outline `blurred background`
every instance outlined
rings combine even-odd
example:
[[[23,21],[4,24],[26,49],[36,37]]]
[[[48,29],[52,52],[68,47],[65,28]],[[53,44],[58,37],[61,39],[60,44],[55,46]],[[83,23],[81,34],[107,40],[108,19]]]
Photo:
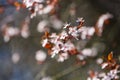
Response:
[[[99,65],[97,65],[96,60],[100,57],[106,56],[109,52],[113,51],[116,58],[116,59],[120,60],[120,36],[119,38],[120,32],[120,0],[59,0],[53,11],[48,14],[36,15],[35,17],[31,18],[30,19],[31,12],[27,9],[22,7],[22,8],[17,5],[16,1],[20,4],[22,3],[22,0],[4,0],[0,0],[0,80],[50,80],[54,77],[58,80],[85,80],[87,79],[89,70],[93,70],[100,71],[101,69]],[[101,37],[99,37],[95,35],[88,41],[89,40],[82,40],[75,42],[75,44],[78,48],[79,49],[94,47],[97,49],[97,56],[93,58],[87,58],[86,61],[86,65],[82,66],[76,66],[76,58],[77,57],[73,56],[61,63],[62,62],[58,62],[54,59],[50,59],[52,58],[47,54],[47,50],[42,47],[41,44],[41,38],[44,33],[43,32],[47,30],[51,33],[53,32],[60,33],[63,27],[66,22],[70,22],[74,25],[76,24],[75,22],[78,17],[83,17],[85,20],[84,26],[94,26],[101,15],[106,13],[110,13],[114,16],[110,21],[109,25],[106,25],[103,31],[103,33]],[[41,60],[41,55],[43,56]],[[44,0],[42,1],[46,1],[48,0]]]

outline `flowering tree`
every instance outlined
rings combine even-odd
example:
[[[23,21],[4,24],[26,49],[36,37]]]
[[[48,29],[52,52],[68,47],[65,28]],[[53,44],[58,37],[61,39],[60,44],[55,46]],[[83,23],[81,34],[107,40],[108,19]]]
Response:
[[[0,7],[0,14],[5,16],[5,18],[1,17],[0,26],[0,31],[1,43],[5,44],[10,46],[10,55],[11,53],[10,60],[7,60],[14,65],[10,64],[14,69],[9,71],[13,74],[8,78],[11,80],[18,80],[16,73],[20,76],[20,72],[24,71],[23,72],[26,78],[24,79],[23,76],[19,79],[27,80],[26,79],[33,80],[59,80],[57,79],[64,80],[80,80],[78,79],[85,80],[119,80],[119,60],[116,60],[120,57],[113,58],[113,54],[115,55],[114,49],[117,44],[110,41],[114,41],[111,35],[112,33],[108,35],[110,31],[108,27],[112,25],[111,23],[115,16],[110,13],[104,13],[97,12],[96,8],[93,8],[89,1],[78,0],[74,1],[70,0],[71,1],[51,0],[16,0],[18,1],[12,0],[6,0],[9,1]],[[14,12],[10,9],[11,13],[8,15],[4,15],[9,9],[7,11],[6,5],[13,8]],[[114,47],[112,50],[110,44]],[[91,24],[93,26],[87,26]],[[87,5],[89,7],[84,7]],[[108,54],[101,54],[106,53]],[[110,47],[110,49],[107,48]],[[84,6],[82,7],[79,6]]]

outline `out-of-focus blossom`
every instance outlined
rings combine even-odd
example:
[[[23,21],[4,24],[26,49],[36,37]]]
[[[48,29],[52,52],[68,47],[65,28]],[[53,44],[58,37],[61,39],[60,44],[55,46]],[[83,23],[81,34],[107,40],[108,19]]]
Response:
[[[113,15],[109,13],[107,13],[102,15],[101,15],[98,20],[95,26],[96,32],[98,36],[101,36],[102,34],[105,22],[108,22],[109,20],[109,19],[113,18]]]
[[[78,55],[77,53],[77,57],[79,60],[83,60],[88,57],[93,57],[97,56],[97,52],[98,53],[95,48],[84,48],[86,49],[82,49],[79,53]]]
[[[43,51],[42,50],[38,50],[35,55],[35,59],[40,63],[43,63],[46,59],[47,58],[47,54]]]
[[[28,38],[30,34],[29,27],[29,18],[26,18],[22,26],[21,31],[21,36],[24,38]]]
[[[75,16],[76,14],[76,4],[72,3],[70,7],[69,13],[71,16]]]
[[[30,34],[29,31],[29,29],[27,25],[24,25],[21,31],[21,36],[24,38],[28,38]]]
[[[59,30],[57,29],[61,29],[63,25],[63,23],[59,18],[58,20],[57,16],[53,15],[55,16],[51,16],[50,19],[50,23],[51,23],[53,28]]]
[[[88,37],[88,39],[92,36],[94,35],[95,31],[94,27],[82,27],[79,29],[79,33],[81,33],[81,39],[87,39]]]
[[[54,29],[58,30],[62,28],[63,23],[59,18],[58,19],[56,15],[54,15],[50,17],[49,20],[43,20],[38,23],[37,27],[37,31],[41,33],[42,32],[48,31],[49,32],[50,31],[50,27],[54,28]]]
[[[10,37],[7,35],[6,34],[3,38],[5,42],[6,42],[10,41]]]
[[[91,70],[89,72],[90,77],[87,78],[87,80],[100,80],[97,75],[98,75],[98,72],[95,72]]]
[[[12,62],[16,64],[17,63],[19,62],[20,58],[20,57],[19,53],[13,53],[12,56]]]
[[[81,54],[78,54],[77,57],[77,59],[81,60],[81,61],[85,59],[87,57]]]
[[[88,29],[88,35],[91,36],[94,34],[95,30],[95,28],[91,27],[89,28]]]
[[[44,77],[40,80],[54,80],[52,78],[48,76],[49,77]]]
[[[47,5],[41,12],[43,14],[47,14],[55,7],[52,5]],[[40,13],[40,11],[38,12]]]
[[[85,49],[84,49],[81,51],[83,55],[87,56],[91,56],[92,54],[92,50],[88,48],[87,50],[87,48]]]
[[[19,31],[17,28],[9,27],[6,29],[6,33],[4,34],[8,34],[10,36],[18,35]]]
[[[40,32],[45,32],[46,28],[48,28],[47,25],[48,25],[48,21],[46,20],[42,20],[44,21],[40,21],[37,26],[37,31]]]
[[[96,61],[97,64],[102,64],[103,63],[103,59],[102,58],[98,58]]]

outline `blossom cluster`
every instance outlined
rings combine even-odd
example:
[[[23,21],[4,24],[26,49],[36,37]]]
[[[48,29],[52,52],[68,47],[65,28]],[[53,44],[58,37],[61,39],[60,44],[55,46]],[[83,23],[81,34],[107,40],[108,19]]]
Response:
[[[92,36],[93,36],[95,32],[95,28],[93,27],[89,27],[83,26],[84,21],[83,18],[78,18],[78,20],[76,22],[80,24],[76,26],[71,26],[70,24],[66,24],[64,28],[65,28],[68,34],[72,37],[78,40],[81,39],[88,39]]]
[[[23,0],[23,5],[24,3],[27,9],[28,7],[28,11],[29,10],[32,12],[31,17],[31,18],[37,15],[37,14],[42,15],[43,14],[47,14],[53,12],[55,9],[56,3],[57,5],[58,0]]]
[[[76,22],[79,24],[75,26],[73,26],[69,23],[70,24],[65,24],[64,28],[63,26],[64,30],[61,33],[57,35],[56,33],[48,34],[50,33],[46,32],[45,33],[44,37],[43,35],[42,46],[48,49],[48,53],[50,54],[52,58],[55,57],[56,57],[59,62],[63,62],[64,60],[68,59],[70,55],[77,55],[77,56],[80,60],[84,60],[85,58],[89,56],[89,57],[93,57],[97,55],[97,53],[94,48],[86,48],[80,51],[78,50],[77,49],[72,41],[73,39],[78,40],[82,39],[82,40],[86,39],[90,39],[90,37],[92,37],[94,35],[95,31],[95,27],[89,27],[83,26],[84,21],[83,18],[78,18],[78,20]]]
[[[109,71],[107,72],[102,72],[100,73],[92,71],[89,72],[90,77],[87,78],[87,80],[119,80],[118,72],[119,73],[120,73],[120,69],[119,71],[120,66],[117,62],[113,57],[113,52],[109,53],[109,54],[106,59],[106,62],[103,62],[101,65],[102,69],[106,69]]]

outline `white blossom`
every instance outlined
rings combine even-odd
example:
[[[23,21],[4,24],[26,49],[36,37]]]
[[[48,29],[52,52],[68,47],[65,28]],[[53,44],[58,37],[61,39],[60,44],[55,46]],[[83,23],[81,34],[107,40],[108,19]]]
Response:
[[[47,76],[48,77],[44,77],[40,80],[53,80],[51,77]]]
[[[98,58],[96,61],[97,64],[102,64],[103,63],[103,59],[102,58]]]
[[[48,39],[44,39],[42,42],[42,46],[45,47],[45,46],[48,42]]]
[[[60,35],[60,39],[64,39],[69,36],[68,35],[66,32],[66,31],[62,31]]]
[[[114,17],[112,16],[114,15],[109,14],[111,13],[108,13],[101,15],[98,20],[96,26],[98,29],[98,34],[100,37],[103,31],[104,24],[105,20],[107,20]]]
[[[63,28],[68,28],[66,27],[70,26],[71,23],[65,23]]]
[[[45,31],[45,27],[47,27],[48,23],[48,21],[46,20],[42,20],[44,21],[40,21],[37,26],[37,31],[40,32],[44,32]]]
[[[51,16],[50,19],[50,23],[51,23],[53,28],[57,30],[62,28],[63,22],[58,18],[56,17],[58,16],[53,15],[55,16]]]
[[[82,19],[84,18],[79,18],[75,21],[78,22],[83,22],[86,21]]]
[[[45,60],[47,56],[45,52],[41,50],[37,50],[39,51],[36,51],[35,58],[36,60],[41,62],[45,61]]]
[[[79,33],[77,29],[77,27],[70,27],[68,33],[69,34],[71,35],[78,40]]]
[[[102,69],[106,68],[107,65],[108,67],[108,63],[103,63],[102,65]]]
[[[57,60],[58,62],[62,62],[67,59],[68,59],[69,56],[68,53],[63,53],[61,54],[60,54]]]
[[[13,53],[12,56],[12,62],[16,64],[17,63],[19,62],[20,58],[20,54],[18,53]]]

